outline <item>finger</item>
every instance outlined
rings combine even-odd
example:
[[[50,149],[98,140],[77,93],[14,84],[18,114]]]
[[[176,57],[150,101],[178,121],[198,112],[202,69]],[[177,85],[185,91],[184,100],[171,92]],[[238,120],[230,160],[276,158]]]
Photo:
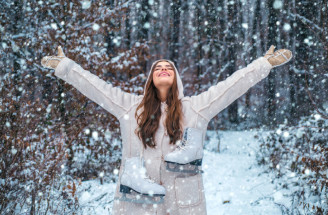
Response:
[[[44,66],[45,66],[46,63],[48,59],[48,56],[46,56],[42,58],[41,61],[41,65]]]
[[[290,50],[286,49],[282,49],[282,51],[284,54],[288,59],[292,57],[292,52]]]
[[[275,46],[273,45],[271,45],[268,51],[268,54],[273,54],[274,52]]]
[[[58,56],[65,56],[61,47],[62,46],[58,46]]]

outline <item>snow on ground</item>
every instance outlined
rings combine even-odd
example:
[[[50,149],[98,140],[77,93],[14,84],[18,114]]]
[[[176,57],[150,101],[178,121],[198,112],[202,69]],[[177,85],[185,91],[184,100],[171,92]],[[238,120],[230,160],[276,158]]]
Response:
[[[274,203],[274,197],[277,198],[277,192],[275,192],[274,187],[268,174],[262,173],[263,169],[256,164],[255,158],[258,146],[257,142],[253,137],[256,132],[241,132],[231,131],[219,132],[221,137],[217,138],[214,131],[208,131],[209,141],[206,145],[206,148],[203,163],[203,168],[205,172],[203,175],[208,214],[211,215],[222,215],[253,214],[260,215],[281,214],[280,210]],[[220,148],[221,152],[217,154],[218,144],[220,138]]]
[[[216,135],[215,131],[208,131],[209,140],[205,146],[205,151],[203,163],[203,168],[205,172],[203,175],[208,215],[232,215],[243,214],[243,215],[254,214],[259,215],[282,214],[274,201],[281,201],[283,197],[279,191],[275,191],[271,179],[270,175],[263,173],[262,167],[257,166],[255,157],[258,146],[257,142],[253,137],[256,132],[244,131],[219,131],[219,139]],[[99,180],[91,180],[82,182],[82,188],[79,193],[79,200],[83,210],[83,214],[102,215],[111,213],[112,204],[114,196],[115,183],[101,185]],[[220,153],[217,152],[219,140],[220,140]]]
[[[104,183],[102,186],[99,179],[97,180],[91,180],[82,182],[82,187],[78,190],[80,190],[79,195],[79,202],[82,208],[82,214],[85,215],[104,215],[111,214],[113,199],[114,199],[115,183]]]

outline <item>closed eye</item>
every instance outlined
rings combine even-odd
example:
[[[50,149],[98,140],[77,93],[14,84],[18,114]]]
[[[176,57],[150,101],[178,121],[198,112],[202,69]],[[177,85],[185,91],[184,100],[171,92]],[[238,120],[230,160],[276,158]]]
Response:
[[[166,68],[169,70],[173,70],[173,67],[169,66],[171,65],[166,65]],[[163,67],[159,65],[160,66],[156,66],[155,71],[159,70]]]

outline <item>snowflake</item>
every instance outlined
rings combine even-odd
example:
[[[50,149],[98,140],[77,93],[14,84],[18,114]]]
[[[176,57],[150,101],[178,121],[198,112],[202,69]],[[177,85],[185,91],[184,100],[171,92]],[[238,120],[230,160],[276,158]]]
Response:
[[[245,29],[248,29],[248,24],[246,23],[242,23],[242,27]]]
[[[284,31],[290,31],[291,27],[290,24],[286,23],[285,23],[283,27]]]
[[[84,1],[80,2],[82,3],[82,9],[89,9],[91,5],[91,1]]]
[[[318,114],[315,114],[314,116],[315,120],[318,120],[322,117]]]
[[[56,23],[51,23],[51,27],[55,30],[59,29],[58,28]]]
[[[92,133],[92,137],[96,140],[98,140],[98,132],[97,131],[93,131]]]
[[[276,0],[273,4],[273,8],[276,9],[282,9],[283,3],[281,0]]]
[[[277,129],[276,133],[279,135],[282,133],[281,129]]]
[[[148,22],[146,22],[143,27],[147,29],[151,28],[150,27],[150,23]]]
[[[98,31],[100,27],[97,23],[94,23],[92,27],[94,29],[92,30]]]

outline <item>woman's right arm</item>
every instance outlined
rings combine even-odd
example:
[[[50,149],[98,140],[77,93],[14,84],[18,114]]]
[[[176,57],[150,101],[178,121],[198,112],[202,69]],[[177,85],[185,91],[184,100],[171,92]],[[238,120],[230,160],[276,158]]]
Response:
[[[83,69],[81,66],[70,59],[65,57],[65,58],[61,60],[55,70],[55,75],[73,86],[83,94],[90,99],[95,102],[109,112],[119,119],[125,114],[136,101],[138,96],[133,94],[128,93],[123,91],[117,87],[114,87],[110,84],[101,79],[97,76],[88,71]]]

